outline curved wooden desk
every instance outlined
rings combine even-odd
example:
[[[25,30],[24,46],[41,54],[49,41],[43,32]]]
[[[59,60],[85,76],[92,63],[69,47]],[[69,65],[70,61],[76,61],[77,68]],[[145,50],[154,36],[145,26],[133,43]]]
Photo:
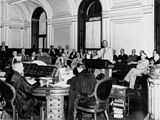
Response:
[[[48,86],[50,87],[40,87],[35,89],[32,94],[35,96],[42,96],[46,97],[47,103],[46,109],[47,115],[46,119],[44,120],[62,120],[66,119],[64,117],[64,96],[69,95],[69,93],[68,92],[70,87],[63,88],[61,87],[52,87]]]

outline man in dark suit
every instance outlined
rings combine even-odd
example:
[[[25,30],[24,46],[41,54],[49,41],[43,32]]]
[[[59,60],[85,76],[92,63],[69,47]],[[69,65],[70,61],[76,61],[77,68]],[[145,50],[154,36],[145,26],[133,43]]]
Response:
[[[118,57],[117,62],[122,63],[127,63],[128,56],[129,55],[125,54],[125,50],[123,48],[121,49],[120,50],[120,55]]]
[[[74,102],[76,98],[77,98],[80,93],[82,93],[90,95],[93,93],[95,85],[96,85],[96,80],[93,74],[85,69],[85,66],[82,64],[78,64],[76,68],[75,68],[77,72],[77,75],[72,78],[68,80],[67,84],[70,84],[71,85],[69,93],[69,97],[68,110],[67,118],[69,118],[66,120],[73,120],[74,103]]]
[[[8,49],[8,45],[7,47],[5,41],[2,41],[2,43],[0,47],[0,57],[1,55],[0,59],[1,63],[1,67],[2,71],[4,71],[6,66],[6,62],[8,59],[7,53]]]
[[[5,41],[2,41],[2,43],[0,47],[0,51],[8,51],[8,45],[7,47]]]
[[[129,63],[133,62],[137,62],[137,58],[138,56],[136,54],[136,49],[132,49],[131,53],[132,54],[128,56],[127,62]]]
[[[32,91],[37,87],[41,85],[39,84],[43,85],[44,84],[40,81],[39,83],[38,81],[33,84],[34,85],[29,84],[25,78],[23,76],[23,64],[21,62],[17,62],[12,65],[13,73],[13,74],[10,81],[7,82],[10,83],[15,88],[16,92],[16,97],[14,103],[15,103],[15,107],[17,111],[20,118],[27,118],[27,119],[31,117],[36,110],[37,112],[41,109],[36,107],[40,106],[40,102],[36,101],[38,100],[32,96]],[[7,106],[5,107],[6,113],[8,109],[9,111],[9,106]]]

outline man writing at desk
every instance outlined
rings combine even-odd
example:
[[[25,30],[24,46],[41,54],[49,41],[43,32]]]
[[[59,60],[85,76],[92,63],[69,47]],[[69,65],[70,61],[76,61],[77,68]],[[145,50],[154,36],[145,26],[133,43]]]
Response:
[[[103,40],[102,43],[102,47],[104,47],[99,50],[101,51],[98,51],[98,55],[93,57],[93,59],[97,59],[110,60],[108,61],[113,62],[113,49],[109,47],[108,48],[108,44],[107,40]],[[106,71],[103,69],[102,68],[99,72],[99,70],[95,70],[95,73],[94,73],[96,77],[99,73],[105,73],[109,71]],[[111,73],[110,70],[109,73]]]
[[[16,91],[16,92],[15,105],[17,112],[18,110],[18,115],[22,118],[30,118],[33,114],[34,111],[39,111],[37,107],[40,106],[41,102],[38,102],[37,99],[35,99],[32,95],[32,90],[39,86],[41,85],[39,84],[43,84],[42,82],[38,82],[38,81],[32,85],[28,83],[26,79],[23,76],[23,64],[20,62],[18,62],[14,64],[13,63],[12,68],[14,72],[10,82],[11,86],[12,84]],[[10,108],[10,106],[6,105],[5,107],[6,113]]]

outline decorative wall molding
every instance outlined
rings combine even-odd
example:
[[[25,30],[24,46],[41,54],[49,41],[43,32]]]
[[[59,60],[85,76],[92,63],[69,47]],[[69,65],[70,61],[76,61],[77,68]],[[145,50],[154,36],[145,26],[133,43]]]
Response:
[[[75,15],[73,16],[71,16],[66,18],[54,19],[52,21],[52,26],[63,26],[70,25],[68,26],[72,25],[73,22],[77,22],[77,16]]]
[[[152,14],[154,10],[154,6],[152,5],[145,5],[147,6],[143,6],[133,7],[132,9],[132,7],[128,9],[115,10],[107,11],[103,11],[102,14],[103,19],[108,18],[117,17],[128,16],[132,15],[145,14]]]
[[[122,24],[133,23],[142,22],[143,16],[137,16],[133,17],[130,17],[126,18],[128,17],[124,18],[111,19],[111,25],[113,26],[115,24]]]
[[[2,27],[6,27],[13,28],[25,29],[29,27],[31,27],[31,23],[26,21],[21,21],[15,20],[5,21],[1,20],[3,21],[0,21]]]
[[[70,11],[68,11],[64,12],[54,13],[54,14],[52,18],[52,19],[63,18],[70,17],[72,15],[68,12]]]
[[[153,13],[154,9],[154,5],[147,5],[149,6],[144,6],[143,9],[144,14],[149,14]]]
[[[110,0],[110,3],[111,9],[116,9],[123,8],[127,8],[133,6],[138,6],[143,5],[143,1],[141,0]]]
[[[108,11],[102,11],[102,19],[109,18],[110,16],[110,12]]]

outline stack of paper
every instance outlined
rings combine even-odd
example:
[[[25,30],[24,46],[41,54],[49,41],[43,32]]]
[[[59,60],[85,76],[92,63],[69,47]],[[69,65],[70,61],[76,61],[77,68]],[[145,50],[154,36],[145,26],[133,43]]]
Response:
[[[124,110],[125,109],[124,100],[122,99],[116,99],[114,100],[112,106],[113,104],[113,114],[115,115],[112,115],[116,118],[123,118]]]
[[[66,82],[62,81],[60,82],[59,82],[55,84],[49,84],[53,87],[57,87],[66,88],[70,87],[70,85],[65,83]]]

